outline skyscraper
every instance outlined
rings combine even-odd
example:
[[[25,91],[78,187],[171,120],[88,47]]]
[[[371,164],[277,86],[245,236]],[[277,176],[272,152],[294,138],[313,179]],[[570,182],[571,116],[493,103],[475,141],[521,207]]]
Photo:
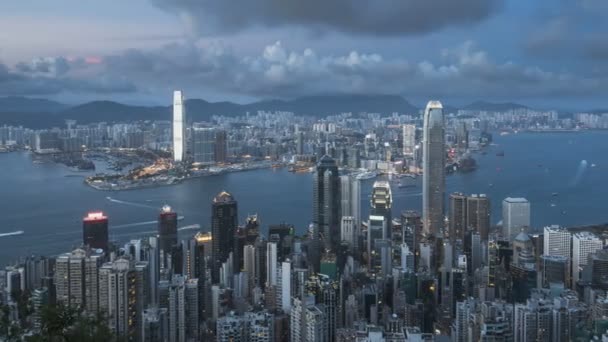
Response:
[[[276,286],[277,282],[277,242],[268,242],[267,245],[266,269],[267,273],[266,286]]]
[[[528,200],[524,198],[514,198],[508,197],[503,200],[502,206],[503,228],[503,237],[511,240],[522,231],[527,232],[527,230],[530,226],[530,204]]]
[[[402,131],[403,139],[403,155],[407,157],[413,157],[416,143],[416,126],[412,124],[407,124],[403,126],[403,133]]]
[[[458,124],[456,128],[455,137],[455,144],[458,149],[462,151],[466,151],[468,148],[469,133],[465,122],[463,121]]]
[[[603,248],[603,242],[597,235],[587,232],[580,232],[572,235],[572,288],[575,289],[581,274],[582,268],[588,264],[588,259],[589,255],[594,253]]]
[[[443,109],[442,104],[438,101],[429,101],[425,110],[424,116],[423,139],[423,229],[424,235],[438,237],[443,226],[444,214],[445,180],[445,139]]]
[[[83,220],[83,244],[95,249],[103,249],[104,251],[108,250],[109,237],[108,234],[108,218],[101,212],[90,212]]]
[[[171,207],[166,205],[161,208],[158,220],[158,225],[159,247],[162,252],[163,250],[165,257],[171,252],[173,247],[178,244],[177,231],[177,223],[178,225],[177,213],[173,211]]]
[[[318,227],[316,234],[320,234],[323,240],[326,249],[336,249],[340,242],[341,199],[340,184],[340,180],[337,166],[335,160],[325,154],[320,160],[317,166],[316,172],[313,177],[314,186],[313,187],[313,223]]]
[[[173,158],[175,162],[182,162],[185,158],[186,149],[185,148],[185,139],[186,133],[185,127],[186,123],[185,110],[184,96],[181,90],[174,91],[173,108]]]
[[[225,130],[217,130],[215,137],[215,163],[225,163],[227,159],[227,134]]]
[[[467,229],[467,198],[464,194],[460,193],[452,193],[449,197],[449,236],[450,240],[454,241],[459,239],[464,240],[465,233]]]
[[[136,275],[131,261],[127,259],[118,259],[113,262],[104,264],[99,271],[99,306],[101,311],[107,314],[108,326],[117,336],[127,339],[134,339],[138,333],[137,311],[138,303],[137,289],[138,287]]]
[[[66,253],[61,255],[56,258],[55,267],[55,281],[56,301],[68,306],[85,308],[89,313],[96,313],[99,308],[99,291],[98,274],[103,254],[90,251],[88,252],[83,249],[76,249],[70,253]]]
[[[543,254],[547,256],[558,256],[566,258],[569,260],[571,257],[571,234],[566,228],[556,225],[544,227],[543,238]]]
[[[361,204],[360,181],[352,175],[340,175],[341,203],[341,215],[352,217],[354,220],[355,227],[360,227]]]
[[[542,286],[548,288],[551,283],[560,283],[566,286],[568,285],[569,269],[569,259],[563,256],[559,256],[541,255],[541,276]]]
[[[370,215],[377,216],[383,216],[386,223],[386,231],[382,233],[384,239],[391,239],[392,203],[392,194],[391,190],[390,185],[387,181],[376,181],[373,185],[371,201],[371,206]]]
[[[234,238],[238,223],[237,203],[233,196],[226,191],[222,191],[213,199],[212,206],[212,260],[212,278],[214,283],[219,282],[219,271],[222,265],[228,258],[231,252],[233,252],[235,245],[235,238]]]
[[[169,337],[169,341],[194,341],[198,340],[198,279],[188,279],[185,276],[175,275],[169,284],[164,285],[163,291],[165,299],[160,305],[168,309]]]
[[[467,197],[467,213],[466,228],[476,231],[480,236],[482,241],[488,241],[490,226],[490,216],[491,212],[490,199],[484,194],[473,194]]]
[[[194,126],[191,132],[193,162],[203,165],[212,165],[215,161],[216,130],[214,128]]]
[[[341,240],[347,242],[350,252],[353,252],[358,246],[358,236],[357,231],[355,227],[354,218],[351,216],[342,216],[341,225]]]

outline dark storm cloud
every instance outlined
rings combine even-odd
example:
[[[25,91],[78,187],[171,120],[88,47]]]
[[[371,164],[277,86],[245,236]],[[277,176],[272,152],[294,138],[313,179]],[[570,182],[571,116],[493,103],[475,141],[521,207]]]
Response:
[[[534,18],[535,26],[526,39],[524,46],[531,55],[554,59],[557,58],[571,61],[574,64],[586,60],[592,60],[596,62],[606,62],[608,55],[608,44],[605,36],[608,32],[608,23],[606,19],[608,15],[608,1],[602,0],[573,0],[557,2],[554,11],[549,15],[544,13]]]
[[[219,32],[235,32],[254,27],[277,27],[298,25],[315,30],[332,30],[350,33],[374,35],[392,35],[425,33],[435,31],[448,26],[462,26],[474,24],[488,17],[500,8],[504,0],[350,0],[221,0],[150,0],[163,9],[175,13],[184,19],[196,33],[206,35]]]
[[[112,77],[102,74],[98,74],[93,77],[88,76],[78,77],[71,76],[67,74],[70,69],[68,60],[62,57],[55,58],[37,59],[31,62],[20,62],[15,65],[14,70],[4,64],[0,63],[0,96],[21,95],[25,96],[32,95],[55,95],[63,93],[98,93],[102,94],[125,93],[131,93],[136,91],[137,89],[133,83],[121,77]]]

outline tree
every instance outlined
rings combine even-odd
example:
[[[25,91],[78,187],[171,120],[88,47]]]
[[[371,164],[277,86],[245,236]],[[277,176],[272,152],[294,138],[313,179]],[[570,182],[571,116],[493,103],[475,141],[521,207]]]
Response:
[[[30,337],[26,338],[26,341],[33,342],[74,342],[78,341],[97,342],[104,342],[116,340],[102,315],[91,316],[71,307],[59,304],[55,306],[47,306],[43,307],[41,315],[41,328],[39,332]]]

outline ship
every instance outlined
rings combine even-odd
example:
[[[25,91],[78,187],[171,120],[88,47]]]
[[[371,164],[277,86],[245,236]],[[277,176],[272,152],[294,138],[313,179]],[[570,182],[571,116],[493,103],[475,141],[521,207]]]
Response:
[[[416,186],[416,184],[405,184],[399,183],[398,186],[398,188],[415,188]]]
[[[365,180],[372,179],[378,176],[376,172],[363,172],[365,173],[361,173],[356,176],[357,180]]]

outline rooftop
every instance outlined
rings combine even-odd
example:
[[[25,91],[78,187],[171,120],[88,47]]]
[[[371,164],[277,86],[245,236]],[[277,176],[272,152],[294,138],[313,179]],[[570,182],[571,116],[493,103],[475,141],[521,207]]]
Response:
[[[529,201],[525,198],[521,197],[517,198],[508,197],[504,199],[504,202],[511,203],[529,203]]]
[[[215,203],[224,203],[233,202],[234,200],[233,196],[229,193],[225,191],[223,191],[218,194],[218,196],[217,194],[213,201]]]
[[[102,213],[104,212],[89,212],[86,217],[84,217],[83,221],[91,221],[104,220],[108,218]]]

